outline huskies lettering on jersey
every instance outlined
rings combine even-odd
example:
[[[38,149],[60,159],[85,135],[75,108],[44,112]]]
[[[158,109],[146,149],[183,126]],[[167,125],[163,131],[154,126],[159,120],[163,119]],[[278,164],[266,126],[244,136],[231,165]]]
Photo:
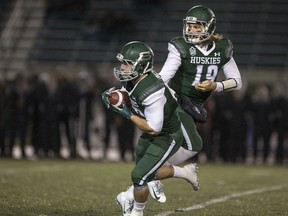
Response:
[[[202,65],[211,64],[220,64],[221,60],[221,57],[191,57],[191,59],[190,63],[195,64],[204,64]]]

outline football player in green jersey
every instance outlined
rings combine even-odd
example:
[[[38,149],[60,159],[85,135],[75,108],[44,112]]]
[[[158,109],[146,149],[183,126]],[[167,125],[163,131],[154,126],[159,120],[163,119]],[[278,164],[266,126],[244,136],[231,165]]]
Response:
[[[122,83],[122,90],[125,90],[129,95],[132,106],[132,111],[124,101],[121,108],[111,104],[108,98],[114,88],[109,89],[102,94],[102,100],[108,109],[110,109],[123,116],[131,120],[143,133],[139,139],[136,146],[136,164],[131,173],[131,178],[134,185],[126,191],[118,194],[116,200],[121,206],[124,216],[142,216],[149,193],[148,182],[155,180],[159,180],[169,178],[181,178],[187,180],[194,188],[198,188],[197,166],[191,163],[182,167],[166,164],[164,163],[181,147],[183,140],[183,136],[177,110],[179,107],[177,102],[161,78],[154,71],[153,67],[154,55],[152,49],[143,42],[135,41],[125,44],[116,58],[121,62],[121,66],[114,68],[115,77]]]
[[[192,157],[200,151],[202,144],[198,137],[199,134],[195,132],[196,128],[195,122],[206,122],[207,113],[202,105],[212,92],[218,92],[232,90],[237,90],[241,88],[242,82],[240,73],[233,57],[233,46],[230,40],[219,34],[214,33],[216,26],[216,18],[212,10],[202,5],[198,5],[193,7],[187,12],[186,16],[183,20],[183,35],[170,40],[168,44],[168,56],[164,65],[159,73],[165,83],[174,91],[179,103],[183,109],[193,117],[194,121],[180,116],[181,121],[186,129],[190,128],[188,135],[189,139],[185,138],[187,145],[180,148],[169,160],[171,163],[176,165],[185,161]],[[225,79],[222,81],[216,81],[218,74],[222,69]],[[166,196],[163,192],[159,196]]]

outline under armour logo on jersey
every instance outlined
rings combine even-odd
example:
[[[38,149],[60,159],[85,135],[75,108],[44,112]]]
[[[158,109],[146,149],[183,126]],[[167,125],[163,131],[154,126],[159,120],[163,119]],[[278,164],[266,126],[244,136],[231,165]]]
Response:
[[[220,52],[215,53],[217,52],[215,52],[214,54],[215,58],[216,56],[220,56]]]
[[[189,50],[191,56],[195,56],[196,55],[196,51],[195,47],[191,47]]]

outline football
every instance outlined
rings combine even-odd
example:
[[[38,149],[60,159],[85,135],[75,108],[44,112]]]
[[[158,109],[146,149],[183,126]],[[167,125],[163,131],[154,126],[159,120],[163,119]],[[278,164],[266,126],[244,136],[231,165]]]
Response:
[[[116,106],[120,108],[124,107],[122,105],[123,101],[125,101],[127,106],[130,107],[131,105],[130,99],[128,93],[124,91],[116,90],[114,90],[114,92],[113,90],[108,98],[111,104]]]

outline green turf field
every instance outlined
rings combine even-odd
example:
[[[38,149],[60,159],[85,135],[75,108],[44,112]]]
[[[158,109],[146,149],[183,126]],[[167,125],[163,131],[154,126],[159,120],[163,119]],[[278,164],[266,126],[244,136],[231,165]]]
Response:
[[[7,216],[83,216],[121,216],[121,210],[114,200],[116,195],[130,184],[130,174],[133,164],[117,163],[102,163],[98,162],[41,160],[37,161],[13,160],[0,159],[0,216]],[[273,166],[255,166],[233,165],[199,164],[200,170],[199,176],[200,182],[200,190],[196,193],[186,181],[179,179],[171,179],[162,181],[167,197],[166,204],[160,204],[149,198],[145,211],[145,216],[192,216],[220,216],[243,215],[248,216],[271,215],[288,216],[288,167]]]

